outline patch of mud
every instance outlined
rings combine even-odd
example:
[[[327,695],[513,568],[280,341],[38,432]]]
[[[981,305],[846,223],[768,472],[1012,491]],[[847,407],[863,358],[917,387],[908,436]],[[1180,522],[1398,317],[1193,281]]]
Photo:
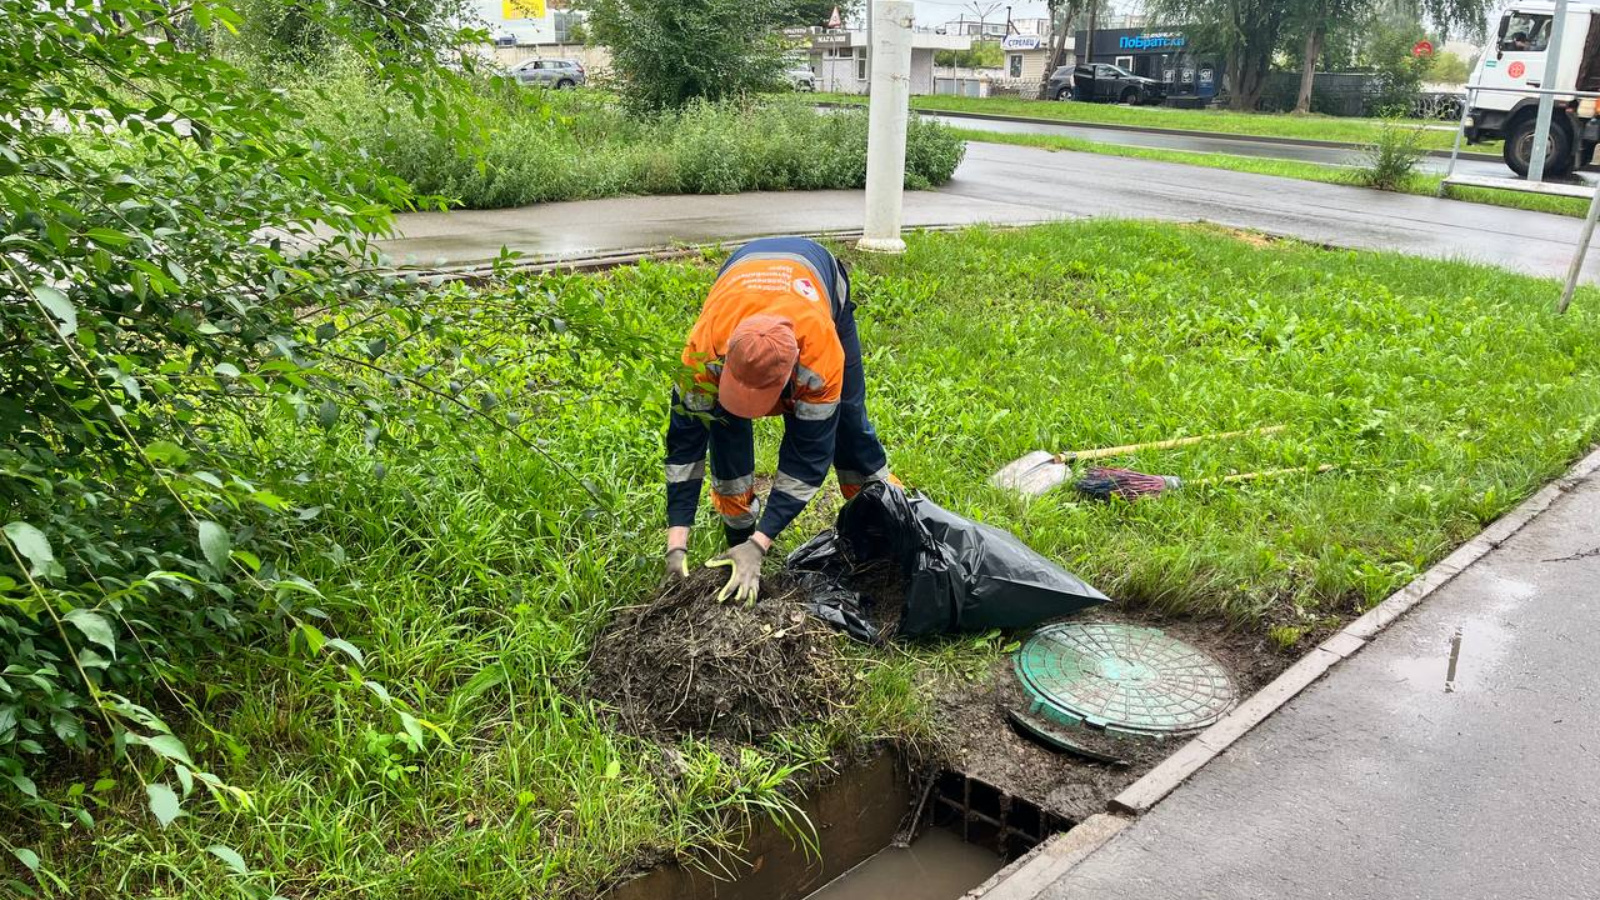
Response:
[[[782,574],[764,576],[760,599],[753,607],[715,601],[728,576],[725,569],[696,569],[688,580],[666,586],[649,602],[621,610],[597,640],[588,669],[587,694],[607,705],[623,730],[647,737],[671,739],[685,734],[755,742],[785,727],[826,718],[834,702],[848,702],[849,683],[840,664],[838,640],[828,626],[808,615],[801,595]]]
[[[1088,736],[1082,741],[1090,749],[1118,757],[1125,765],[1100,762],[1048,748],[1017,730],[1009,720],[1009,710],[1026,710],[1025,696],[1008,657],[998,661],[979,682],[947,685],[936,702],[939,717],[947,724],[942,743],[943,764],[1074,821],[1105,810],[1108,801],[1184,744],[1188,739],[1144,740]],[[1117,622],[1155,627],[1210,654],[1232,674],[1241,702],[1298,659],[1298,654],[1277,651],[1267,639],[1245,632],[1231,632],[1217,624],[1163,618],[1144,612],[1134,616],[1113,606],[1100,606],[1071,620]]]

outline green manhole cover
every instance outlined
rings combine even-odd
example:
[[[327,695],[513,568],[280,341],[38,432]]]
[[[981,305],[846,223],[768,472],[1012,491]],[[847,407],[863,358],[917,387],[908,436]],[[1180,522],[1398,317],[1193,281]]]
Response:
[[[1014,668],[1030,700],[1029,713],[1060,725],[1098,729],[1112,735],[1155,737],[1193,733],[1212,724],[1234,705],[1237,691],[1227,671],[1210,656],[1153,628],[1107,623],[1065,623],[1044,627],[1031,636],[1015,655]]]

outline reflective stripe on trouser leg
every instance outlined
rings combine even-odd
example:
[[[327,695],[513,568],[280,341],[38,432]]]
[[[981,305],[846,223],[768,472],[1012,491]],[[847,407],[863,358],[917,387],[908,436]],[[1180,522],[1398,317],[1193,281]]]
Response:
[[[754,486],[754,474],[749,474],[731,478],[719,478],[714,475],[711,480],[711,489],[714,495],[721,495],[727,497],[742,497],[750,495]]]
[[[898,480],[891,473],[889,467],[886,465],[873,472],[865,474],[856,471],[845,469],[836,469],[842,493],[847,500],[858,494],[862,488],[869,484],[881,481],[887,481],[895,484],[899,484]]]
[[[665,467],[666,479],[669,484],[703,480],[705,470],[705,464],[702,460],[694,463],[684,464],[667,463]]]
[[[775,478],[772,489],[775,492],[781,492],[805,503],[810,501],[820,489],[820,485],[811,485],[780,470],[779,470]]]

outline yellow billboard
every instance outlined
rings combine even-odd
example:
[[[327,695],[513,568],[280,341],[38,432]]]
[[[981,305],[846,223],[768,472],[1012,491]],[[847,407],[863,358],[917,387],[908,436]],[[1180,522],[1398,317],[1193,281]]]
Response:
[[[501,0],[503,19],[512,20],[544,17],[546,13],[546,5],[545,0]]]

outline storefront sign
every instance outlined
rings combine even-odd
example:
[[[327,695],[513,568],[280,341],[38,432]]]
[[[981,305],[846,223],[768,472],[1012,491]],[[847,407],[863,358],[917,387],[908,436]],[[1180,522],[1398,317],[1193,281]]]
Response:
[[[836,47],[849,46],[851,37],[849,33],[838,33],[836,34],[818,34],[812,37],[812,47]]]
[[[1183,48],[1188,41],[1185,35],[1170,33],[1161,33],[1159,34],[1143,34],[1120,37],[1118,43],[1119,49],[1128,50],[1151,50]]]
[[[1036,35],[1008,35],[1002,39],[1002,49],[1008,51],[1022,51],[1039,49],[1043,41]]]

